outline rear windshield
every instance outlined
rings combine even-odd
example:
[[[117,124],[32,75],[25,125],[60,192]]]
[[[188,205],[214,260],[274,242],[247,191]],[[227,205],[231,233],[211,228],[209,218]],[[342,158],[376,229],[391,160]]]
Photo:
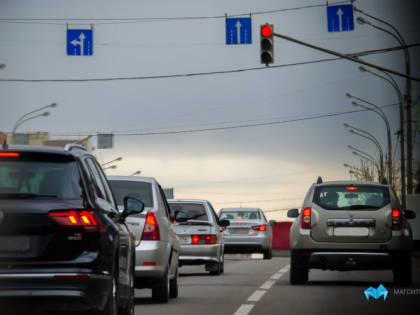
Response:
[[[325,209],[330,210],[360,210],[379,209],[386,205],[390,202],[389,189],[385,187],[377,186],[365,186],[361,185],[357,186],[352,186],[336,185],[334,186],[320,186],[315,188],[313,202]]]
[[[261,218],[260,214],[258,211],[240,210],[230,211],[222,210],[220,214],[220,219],[237,220],[260,220]]]
[[[82,199],[82,185],[77,164],[66,156],[43,154],[34,154],[32,157],[28,152],[14,159],[0,158],[0,199],[40,198],[75,199],[79,200]]]
[[[169,203],[170,208],[172,216],[176,217],[176,215],[180,212],[184,213],[187,217],[188,219],[195,220],[209,221],[207,214],[206,210],[203,204],[193,203]]]
[[[124,197],[129,196],[136,198],[142,201],[145,205],[145,207],[153,207],[153,202],[152,187],[151,183],[136,181],[112,180],[108,180],[114,195],[116,199],[117,205],[122,206],[124,203]]]

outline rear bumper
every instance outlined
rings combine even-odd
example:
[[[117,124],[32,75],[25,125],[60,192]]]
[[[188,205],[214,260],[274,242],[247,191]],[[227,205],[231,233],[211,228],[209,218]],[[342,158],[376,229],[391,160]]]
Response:
[[[136,248],[136,255],[135,274],[136,278],[155,278],[161,279],[164,275],[169,261],[170,249],[167,242],[159,241],[141,241],[139,245]]]
[[[34,311],[39,310],[66,310],[70,311],[87,310],[100,310],[104,308],[112,285],[111,276],[88,273],[15,273],[12,274],[0,273],[0,304],[5,308],[19,311],[20,310],[26,311],[30,309]]]
[[[406,255],[410,251],[389,251],[385,252],[381,251],[342,250],[308,250],[302,249],[300,250],[292,250],[292,254],[295,258],[295,262],[302,267],[310,269],[335,270],[343,271],[352,270],[383,270],[392,269],[402,256]]]
[[[179,262],[180,266],[185,265],[199,265],[208,263],[213,262],[219,262],[219,258],[222,253],[222,246],[219,244],[212,245],[180,245],[180,251]]]
[[[271,248],[270,239],[269,235],[265,233],[260,233],[259,235],[251,236],[237,236],[225,235],[224,239],[225,241],[225,253],[246,253],[263,252],[263,251]]]

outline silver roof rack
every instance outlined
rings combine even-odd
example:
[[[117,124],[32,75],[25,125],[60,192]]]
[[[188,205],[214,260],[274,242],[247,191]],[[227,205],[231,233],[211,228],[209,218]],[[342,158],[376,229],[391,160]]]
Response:
[[[318,176],[317,181],[316,183],[319,184],[323,183],[322,177],[320,176]]]
[[[64,149],[67,151],[71,151],[73,149],[78,149],[86,151],[86,148],[79,144],[75,143],[70,143],[66,145]]]

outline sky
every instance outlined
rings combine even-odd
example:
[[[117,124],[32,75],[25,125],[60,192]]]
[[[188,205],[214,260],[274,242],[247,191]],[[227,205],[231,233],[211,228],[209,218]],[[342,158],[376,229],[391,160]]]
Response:
[[[389,119],[392,135],[400,129],[396,92],[384,81],[359,71],[357,64],[344,60],[295,65],[299,63],[333,57],[279,38],[274,39],[274,67],[266,67],[260,63],[259,26],[266,23],[274,24],[274,31],[344,54],[399,46],[391,36],[369,26],[355,23],[355,31],[328,33],[325,1],[314,0],[162,1],[75,1],[53,0],[21,1],[1,0],[0,5],[0,63],[6,63],[6,68],[0,71],[0,131],[10,132],[16,122],[23,114],[53,102],[58,104],[48,116],[31,120],[19,127],[19,132],[49,132],[52,139],[78,139],[92,134],[92,144],[96,146],[96,133],[114,133],[114,148],[93,151],[102,164],[121,156],[116,169],[107,170],[107,175],[128,175],[140,169],[142,176],[155,177],[163,187],[173,187],[177,198],[208,199],[217,210],[223,207],[261,207],[269,219],[286,220],[285,209],[299,208],[310,185],[320,176],[325,180],[350,179],[349,174],[343,163],[359,165],[360,161],[346,146],[352,145],[377,157],[377,151],[369,141],[349,133],[342,125],[348,123],[372,133],[387,151],[385,124],[375,112],[358,112],[313,119],[306,119],[323,114],[333,114],[357,110],[344,93],[349,93],[381,106]],[[414,0],[357,0],[354,6],[392,23],[403,35],[407,43],[420,43],[419,4]],[[252,18],[252,45],[226,45],[225,15],[231,17],[250,13]],[[93,28],[93,56],[66,56],[66,32],[67,28]],[[405,65],[402,50],[361,57],[365,61],[403,72]],[[420,49],[411,48],[412,75],[420,77]],[[116,80],[94,81],[17,82],[10,79],[31,80],[106,79]],[[155,78],[163,76],[203,73],[226,71],[229,73]],[[193,130],[261,124],[267,125],[202,131]],[[419,98],[419,83],[413,82],[413,101]],[[394,76],[401,88],[405,91],[405,79]],[[418,160],[419,136],[417,132],[415,146]],[[229,71],[251,68],[256,70],[234,72]],[[393,147],[398,148],[396,136],[393,136]],[[419,116],[413,107],[413,119]],[[172,134],[173,131],[190,131]]]

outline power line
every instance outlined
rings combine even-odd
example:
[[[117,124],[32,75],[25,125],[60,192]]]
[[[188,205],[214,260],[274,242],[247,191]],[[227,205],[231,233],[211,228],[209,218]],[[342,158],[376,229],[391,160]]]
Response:
[[[60,23],[42,22],[45,21],[81,21],[85,22],[96,21],[109,21],[111,22],[93,23],[91,24],[96,25],[120,24],[133,23],[157,22],[178,21],[206,20],[215,19],[224,19],[228,15],[224,14],[222,15],[200,16],[188,16],[166,17],[131,18],[124,17],[122,18],[0,18],[0,22],[5,23],[17,23],[40,24],[64,25],[67,23]],[[262,15],[279,13],[321,7],[326,7],[328,4],[319,4],[315,5],[310,5],[280,9],[266,10],[235,14],[231,14],[228,16],[240,17],[254,15]],[[337,1],[328,5],[334,5],[346,3],[349,1]]]
[[[245,68],[230,70],[223,70],[204,72],[199,72],[182,74],[160,75],[145,76],[123,77],[94,78],[74,79],[0,79],[0,82],[25,82],[29,83],[62,82],[91,82],[114,81],[142,80],[155,79],[182,78],[194,77],[208,75],[215,75],[233,73],[238,73],[250,71],[263,70],[296,66],[326,62],[344,59],[341,57],[334,57],[332,58],[328,58],[309,61],[291,63],[278,65],[274,65],[269,67],[257,67]],[[400,45],[395,47],[367,51],[356,53],[347,54],[344,56],[356,57],[389,52],[404,49]],[[416,43],[407,46],[407,48],[411,48],[420,46],[420,43]]]
[[[275,125],[280,125],[288,123],[310,120],[337,116],[354,113],[364,112],[369,110],[363,109],[357,110],[342,112],[318,115],[318,116],[298,118],[294,119],[285,120],[270,122],[250,124],[238,125],[228,126],[222,127],[206,128],[196,129],[180,130],[160,132],[131,133],[122,133],[114,134],[114,136],[138,136],[161,135],[178,134],[187,133],[206,132],[210,131],[227,130],[243,128],[255,127]],[[75,134],[71,135],[58,134],[54,134],[54,136],[75,136]],[[79,134],[76,136],[89,136],[88,134]],[[386,105],[381,107],[390,106],[395,106],[400,104],[394,104],[390,105]]]
[[[300,197],[296,197],[294,198],[287,198],[271,199],[267,200],[267,199],[254,200],[242,201],[232,201],[214,202],[211,203],[215,204],[232,204],[243,203],[247,203],[266,202],[273,202],[278,201],[297,200],[301,200],[304,198]]]

